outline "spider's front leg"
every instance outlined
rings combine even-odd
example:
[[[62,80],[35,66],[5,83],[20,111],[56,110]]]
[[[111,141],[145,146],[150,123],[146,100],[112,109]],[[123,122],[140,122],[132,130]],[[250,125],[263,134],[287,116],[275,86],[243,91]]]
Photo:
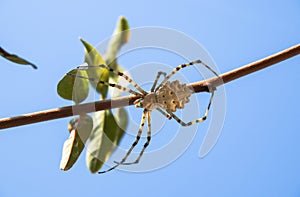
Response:
[[[151,138],[151,120],[150,113],[152,112],[148,111],[147,110],[148,121],[147,119],[148,125],[147,140],[144,145],[143,148],[140,153],[137,159],[133,162],[122,163],[122,165],[126,165],[137,164],[140,160],[145,150],[148,146],[150,144]],[[115,162],[115,163],[120,164],[119,162]]]
[[[108,172],[114,169],[120,165],[124,164],[124,163],[131,153],[134,148],[138,143],[140,139],[144,125],[145,119],[148,111],[145,109],[144,108],[143,115],[141,121],[140,127],[138,133],[136,137],[136,139],[133,143],[129,150],[120,162],[116,162],[115,161],[116,165],[112,167],[107,170],[98,172],[99,174]],[[149,120],[149,117],[148,118]]]
[[[90,68],[103,68],[114,74],[124,78],[126,80],[131,84],[139,91],[143,94],[144,94],[148,93],[142,89],[137,83],[136,85],[136,82],[128,76],[123,73],[108,67],[108,66],[101,64],[99,65],[87,65],[76,67],[80,70],[88,70]]]
[[[96,78],[92,78],[84,76],[79,75],[72,73],[68,73],[66,74],[74,77],[77,77],[83,79],[84,79],[95,82],[98,84],[102,84],[107,86],[119,89],[119,90],[127,92],[133,94],[137,96],[141,96],[141,94],[135,91],[130,89],[131,88],[124,87],[120,85],[112,83],[110,83],[106,81],[97,80]]]

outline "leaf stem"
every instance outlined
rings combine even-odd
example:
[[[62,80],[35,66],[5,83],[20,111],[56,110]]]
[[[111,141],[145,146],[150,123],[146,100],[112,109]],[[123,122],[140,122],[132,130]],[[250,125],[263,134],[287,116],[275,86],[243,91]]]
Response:
[[[87,103],[72,106],[68,106],[36,112],[22,115],[14,117],[11,117],[0,119],[0,129],[4,129],[23,125],[36,123],[44,121],[52,120],[91,112],[116,108],[132,105],[134,101],[139,97],[137,96],[125,96],[116,98]],[[189,84],[187,85],[193,88],[195,92],[208,92],[210,88],[206,85],[209,84],[214,87],[216,87],[229,82],[247,75],[285,60],[297,55],[300,54],[300,43],[291,47],[272,55],[262,59],[228,72],[221,75],[222,81],[217,77]]]

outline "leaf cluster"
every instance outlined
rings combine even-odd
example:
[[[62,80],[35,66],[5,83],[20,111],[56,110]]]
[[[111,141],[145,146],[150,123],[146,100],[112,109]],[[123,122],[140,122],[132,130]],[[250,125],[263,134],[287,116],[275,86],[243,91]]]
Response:
[[[120,108],[113,114],[111,110],[107,110],[94,113],[93,117],[88,114],[82,114],[77,117],[75,117],[70,121],[68,126],[70,133],[69,138],[64,142],[62,157],[60,167],[63,170],[68,170],[72,167],[79,157],[84,148],[87,141],[88,141],[86,157],[87,166],[92,173],[98,172],[118,145],[125,132],[127,125],[128,115],[124,108]],[[57,86],[57,92],[62,98],[74,101],[77,104],[82,103],[87,97],[91,88],[99,94],[100,98],[103,99],[107,98],[109,87],[88,79],[95,79],[107,82],[111,81],[118,82],[118,76],[110,74],[108,70],[97,66],[103,64],[116,70],[122,70],[117,61],[118,50],[128,41],[130,33],[128,22],[124,17],[120,17],[112,37],[111,38],[107,49],[107,53],[103,56],[98,52],[96,48],[83,39],[80,38],[85,50],[84,63],[88,65],[88,69],[84,70],[74,69],[68,72],[59,82]],[[75,76],[81,76],[84,78],[79,78]]]

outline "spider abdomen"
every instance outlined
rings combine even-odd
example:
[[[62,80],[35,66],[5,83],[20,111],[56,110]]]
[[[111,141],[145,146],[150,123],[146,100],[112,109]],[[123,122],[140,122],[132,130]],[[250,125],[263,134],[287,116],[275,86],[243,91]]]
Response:
[[[185,84],[181,84],[178,80],[176,80],[171,82],[169,81],[167,82],[156,91],[156,95],[157,103],[165,109],[170,111],[175,112],[177,108],[184,108],[184,104],[189,102],[189,98],[193,92],[194,91]]]

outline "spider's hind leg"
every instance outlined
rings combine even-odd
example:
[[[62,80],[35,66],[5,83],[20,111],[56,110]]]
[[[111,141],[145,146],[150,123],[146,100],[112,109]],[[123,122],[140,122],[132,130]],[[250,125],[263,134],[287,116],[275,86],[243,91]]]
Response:
[[[214,91],[211,92],[211,96],[209,102],[209,103],[206,110],[204,115],[200,118],[193,121],[187,122],[187,123],[183,121],[179,118],[173,113],[169,111],[168,112],[172,117],[173,118],[180,124],[183,126],[191,126],[191,125],[205,121],[208,115],[209,110],[214,96]]]
[[[167,113],[164,111],[159,107],[160,108],[157,108],[158,111],[168,119],[170,119],[168,120],[172,119],[172,116],[168,113]]]
[[[212,68],[202,61],[200,60],[196,60],[185,64],[182,64],[173,69],[173,70],[170,74],[165,77],[165,78],[161,83],[155,90],[155,91],[162,86],[176,73],[183,68],[197,64],[200,64],[209,70],[215,75],[218,77],[220,76],[212,69]]]

